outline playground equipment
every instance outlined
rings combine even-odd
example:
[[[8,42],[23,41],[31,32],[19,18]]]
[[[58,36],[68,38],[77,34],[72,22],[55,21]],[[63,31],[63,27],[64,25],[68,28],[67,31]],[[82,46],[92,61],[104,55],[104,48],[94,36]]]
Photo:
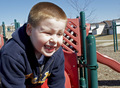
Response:
[[[67,27],[66,28],[64,33],[65,33],[63,40],[64,40],[64,44],[62,45],[64,50],[66,50],[67,53],[70,52],[74,54],[75,52],[76,54],[75,58],[76,56],[77,58],[75,59],[79,61],[80,62],[76,64],[77,68],[80,68],[80,79],[80,83],[77,80],[79,80],[78,78],[76,79],[75,78],[73,79],[72,78],[73,75],[69,75],[70,79],[71,80],[74,80],[72,83],[72,81],[71,82],[71,86],[74,88],[78,88],[79,88],[79,83],[81,88],[88,88],[89,85],[89,88],[96,88],[98,87],[97,72],[97,67],[96,50],[95,39],[93,35],[85,36],[88,35],[89,30],[90,28],[90,24],[85,24],[85,14],[86,13],[82,12],[81,11],[80,16],[81,19],[78,18],[74,19],[68,19]],[[65,62],[67,58],[68,59],[70,60],[67,60],[67,63],[70,63],[71,58],[72,60],[71,55],[69,58],[67,57],[66,56],[68,56],[70,55],[65,55],[65,57]],[[68,70],[66,70],[67,68],[66,64],[65,67],[65,71],[66,71],[68,75],[69,74],[72,73]],[[77,72],[78,74],[78,70],[71,72],[75,74]],[[75,82],[77,86],[75,87],[74,83],[73,83],[74,82]],[[86,47],[86,43],[87,41],[87,45]],[[76,61],[72,61],[72,63],[74,62]],[[71,71],[74,69],[75,69],[74,67]],[[88,56],[89,58],[86,57]],[[87,36],[87,40],[86,38]]]
[[[14,19],[15,30],[19,28],[20,27],[20,23],[16,21],[18,20]]]
[[[5,24],[6,23],[2,22],[3,32],[3,34],[4,44],[6,40],[5,28]]]
[[[120,26],[120,25],[116,25],[116,21],[114,19],[112,22],[113,34],[114,46],[114,51],[115,53],[117,49],[118,52],[118,46],[117,33],[117,26]]]
[[[65,58],[65,75],[66,79],[65,84],[65,88],[98,88],[97,72],[98,64],[97,66],[97,61],[110,67],[115,70],[115,71],[120,72],[120,63],[111,58],[104,55],[98,52],[96,52],[96,48],[95,37],[92,35],[88,35],[90,27],[90,24],[86,24],[85,21],[85,13],[83,12],[80,13],[80,18],[72,19],[68,19],[67,27],[66,28],[64,34],[63,41],[63,45],[62,45]],[[43,84],[41,88],[48,88],[47,83],[47,79],[44,84]],[[38,87],[35,88],[39,88],[39,85]]]
[[[3,35],[0,35],[0,49],[4,44]]]
[[[102,54],[97,51],[97,61],[103,64],[108,66],[114,70],[120,73],[120,63],[115,60],[112,58]]]
[[[3,34],[4,44],[6,42],[7,38],[6,37],[5,28],[5,24],[6,23],[2,22]],[[19,28],[20,27],[20,23],[15,20],[17,19],[14,19],[15,30]],[[6,31],[10,31],[10,28],[6,28],[9,30]]]
[[[109,57],[98,52],[96,52],[95,41],[94,36],[90,35],[88,35],[89,29],[90,29],[90,25],[89,24],[85,24],[85,19],[84,15],[85,15],[82,11],[81,14],[80,19],[82,20],[76,19],[68,19],[68,23],[65,31],[65,35],[63,39],[64,40],[63,49],[65,49],[68,54],[68,52],[75,53],[76,53],[76,56],[74,57],[77,57],[76,60],[79,60],[79,63],[76,63],[78,64],[74,66],[78,66],[79,69],[80,67],[80,83],[77,82],[79,82],[77,78],[75,79],[71,79],[73,78],[70,76],[74,76],[76,75],[75,73],[79,71],[73,71],[74,75],[71,75],[70,74],[69,70],[66,70],[67,68],[66,64],[65,66],[65,70],[67,73],[70,79],[71,83],[71,87],[75,88],[79,88],[80,85],[80,88],[98,88],[97,74],[96,70],[98,67],[96,61],[96,56],[98,62],[108,66],[114,70],[120,73],[120,63]],[[68,55],[65,54],[65,55],[65,59],[67,62],[68,63],[71,61],[69,60],[73,60],[72,62],[76,62],[71,58],[73,58],[72,56]],[[75,81],[77,86],[74,86],[73,80],[74,80]],[[69,65],[72,69],[72,64],[70,65],[70,63]],[[86,69],[89,71],[84,70],[82,69]],[[86,54],[87,56],[83,56]],[[85,58],[87,58],[87,62],[86,60]],[[68,57],[66,57],[66,56],[70,56]],[[87,49],[86,47],[87,44]],[[87,75],[85,74],[88,73]],[[94,77],[96,78],[91,78]],[[97,57],[96,55],[97,53]],[[85,49],[87,50],[84,50]],[[87,51],[87,54],[86,53]],[[95,60],[92,60],[93,59]]]

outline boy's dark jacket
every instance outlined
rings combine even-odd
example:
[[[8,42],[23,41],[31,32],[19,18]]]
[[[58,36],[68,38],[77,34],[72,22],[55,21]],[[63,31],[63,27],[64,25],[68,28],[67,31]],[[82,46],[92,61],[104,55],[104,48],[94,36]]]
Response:
[[[2,87],[5,88],[26,88],[26,87],[30,88],[30,87],[38,85],[37,83],[43,84],[47,77],[48,79],[48,84],[49,88],[64,88],[65,77],[64,76],[64,55],[61,47],[50,57],[45,57],[45,61],[44,64],[46,65],[41,65],[44,67],[41,73],[41,71],[40,71],[42,67],[39,64],[36,58],[34,53],[34,49],[30,40],[26,33],[26,24],[23,25],[23,26],[14,32],[11,39],[7,41],[5,45],[4,45],[0,51],[0,72],[2,78],[1,83],[2,81]]]

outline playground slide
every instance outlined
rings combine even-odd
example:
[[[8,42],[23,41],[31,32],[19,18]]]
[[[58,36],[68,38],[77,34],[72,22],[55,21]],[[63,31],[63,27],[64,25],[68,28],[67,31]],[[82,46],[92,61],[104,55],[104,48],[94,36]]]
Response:
[[[97,56],[97,60],[98,62],[108,66],[114,70],[120,73],[120,63],[110,57],[107,56],[102,54],[97,51],[96,50]]]

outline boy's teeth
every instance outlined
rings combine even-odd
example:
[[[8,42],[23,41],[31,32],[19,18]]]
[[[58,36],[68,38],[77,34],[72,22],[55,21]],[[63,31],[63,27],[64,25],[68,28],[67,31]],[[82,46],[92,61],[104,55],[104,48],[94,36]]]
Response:
[[[52,46],[46,46],[48,45],[44,46],[48,49],[52,49],[56,47]]]
[[[46,48],[50,49],[50,47],[46,46]]]

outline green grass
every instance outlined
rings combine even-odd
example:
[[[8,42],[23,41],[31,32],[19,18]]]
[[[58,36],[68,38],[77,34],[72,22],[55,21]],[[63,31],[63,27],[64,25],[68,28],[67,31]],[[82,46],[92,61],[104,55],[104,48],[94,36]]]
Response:
[[[113,35],[95,35],[96,40],[113,40]],[[120,34],[119,35],[118,33],[117,38],[120,39]]]
[[[100,35],[95,35],[95,39],[98,40],[113,40],[113,35],[102,35],[104,36]],[[105,41],[103,42],[96,42],[96,46],[97,45],[104,43],[109,43],[111,41]],[[120,35],[119,33],[117,36],[117,40],[118,38],[120,40]],[[120,45],[120,41],[119,41],[118,40],[118,45]],[[113,45],[113,44],[112,43],[112,45]]]

